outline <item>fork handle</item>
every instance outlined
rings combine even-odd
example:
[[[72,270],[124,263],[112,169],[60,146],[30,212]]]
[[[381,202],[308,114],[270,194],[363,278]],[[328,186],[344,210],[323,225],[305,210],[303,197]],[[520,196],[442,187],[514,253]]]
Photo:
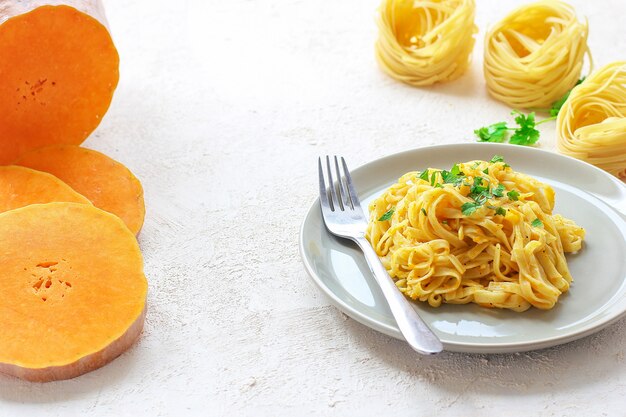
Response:
[[[380,260],[377,254],[369,242],[363,237],[358,237],[353,239],[362,250],[370,268],[376,280],[379,285],[402,334],[411,347],[416,351],[422,354],[435,354],[440,352],[444,349],[441,342],[421,318],[404,295],[397,287]]]

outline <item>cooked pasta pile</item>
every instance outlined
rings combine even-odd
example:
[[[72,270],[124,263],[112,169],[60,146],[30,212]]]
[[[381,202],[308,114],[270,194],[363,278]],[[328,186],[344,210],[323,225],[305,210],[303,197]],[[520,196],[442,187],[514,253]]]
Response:
[[[376,44],[376,57],[383,70],[397,80],[416,86],[423,86],[453,80],[461,76],[468,68],[477,30],[474,23],[475,7],[475,0],[383,0],[378,15],[379,38]]]
[[[584,55],[588,55],[591,63],[591,56],[587,44],[588,28],[586,23],[578,21],[574,9],[564,2],[555,0],[543,0],[518,8],[498,23],[485,35],[484,72],[489,93],[495,98],[515,108],[548,108],[574,86],[579,78],[583,67]]]
[[[626,61],[609,64],[595,72],[580,85],[574,89],[560,111],[557,121],[557,138],[559,150],[563,153],[591,163],[623,179],[626,178]]]
[[[371,203],[367,237],[401,292],[415,300],[425,301],[437,308],[441,303],[462,304],[473,302],[485,307],[505,308],[520,312],[532,306],[541,309],[552,309],[560,295],[568,290],[572,280],[564,254],[580,250],[586,232],[572,221],[552,212],[554,204],[554,192],[552,188],[522,173],[514,171],[497,156],[489,162],[473,161],[455,165],[451,171],[433,169],[405,174],[380,197]]]

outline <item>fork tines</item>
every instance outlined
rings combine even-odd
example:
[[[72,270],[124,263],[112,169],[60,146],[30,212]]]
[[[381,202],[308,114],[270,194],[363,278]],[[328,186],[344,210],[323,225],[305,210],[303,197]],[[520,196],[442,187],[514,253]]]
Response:
[[[326,156],[326,174],[327,182],[325,179],[323,165],[321,156],[318,160],[320,195],[322,205],[329,207],[331,211],[338,211],[353,210],[361,205],[353,185],[349,170],[343,157],[333,156],[336,181],[333,177],[333,169],[331,166],[331,158]],[[338,162],[341,158],[341,164]]]

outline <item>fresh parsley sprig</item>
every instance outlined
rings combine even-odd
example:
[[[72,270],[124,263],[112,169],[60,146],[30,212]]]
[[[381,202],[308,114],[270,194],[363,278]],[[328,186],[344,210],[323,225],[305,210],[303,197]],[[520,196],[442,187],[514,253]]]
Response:
[[[553,118],[545,119],[536,123],[534,111],[527,115],[516,110],[511,113],[515,118],[516,127],[510,127],[504,122],[497,123],[475,130],[474,132],[480,142],[502,143],[508,138],[509,143],[528,146],[533,145],[539,140],[540,132],[535,127],[548,121],[553,120]],[[513,131],[512,135],[507,135],[508,131]]]
[[[549,113],[550,117],[537,122],[535,112],[525,114],[517,110],[513,110],[511,114],[516,117],[514,119],[517,126],[510,127],[506,122],[499,122],[474,130],[474,134],[478,137],[479,142],[503,143],[508,139],[508,143],[527,146],[535,145],[540,137],[540,132],[536,127],[542,124],[556,119],[560,110],[569,97],[573,89],[584,81],[586,77],[582,77],[563,97],[553,103],[550,109],[538,109],[541,111]],[[509,137],[508,133],[513,132]]]
[[[474,130],[474,134],[479,138],[479,141],[484,142],[502,143],[505,139],[507,131],[510,130],[506,122],[499,122],[491,125]]]

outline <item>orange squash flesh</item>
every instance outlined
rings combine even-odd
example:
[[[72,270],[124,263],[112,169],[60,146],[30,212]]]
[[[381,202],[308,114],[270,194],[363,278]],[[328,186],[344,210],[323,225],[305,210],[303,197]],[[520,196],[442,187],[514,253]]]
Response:
[[[114,214],[121,218],[133,233],[138,234],[143,224],[145,213],[145,208],[141,183],[124,165],[97,151],[71,145],[59,145],[35,150],[25,154],[17,160],[16,164],[52,174],[66,183],[76,191],[86,197],[97,207]]]
[[[69,186],[51,174],[19,166],[0,166],[0,213],[29,205],[38,203],[59,202],[73,202],[87,204],[92,204],[88,199],[75,191]]]
[[[108,30],[100,0],[0,0],[0,165],[10,163],[19,155],[29,150],[54,144],[81,144],[98,125],[108,109],[119,78],[119,57]]]
[[[49,203],[32,205],[0,214],[0,330],[0,371],[31,381],[47,381],[71,378],[102,366],[124,352],[138,337],[143,326],[146,308],[147,283],[143,271],[142,257],[135,237],[118,217],[90,205],[73,203]]]

